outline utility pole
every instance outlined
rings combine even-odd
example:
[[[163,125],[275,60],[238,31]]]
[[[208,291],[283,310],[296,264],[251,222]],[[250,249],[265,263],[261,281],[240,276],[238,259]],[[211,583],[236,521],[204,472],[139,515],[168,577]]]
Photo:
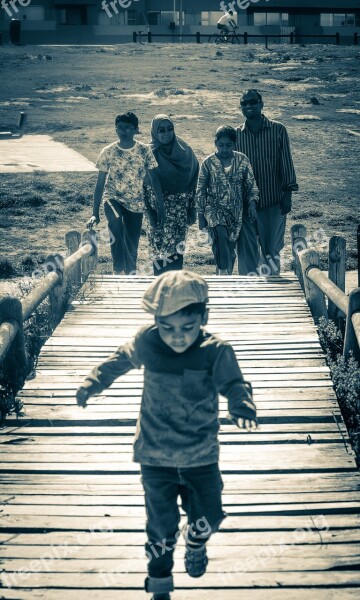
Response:
[[[179,28],[180,42],[182,42],[183,22],[183,15],[182,4],[182,0],[179,0]]]

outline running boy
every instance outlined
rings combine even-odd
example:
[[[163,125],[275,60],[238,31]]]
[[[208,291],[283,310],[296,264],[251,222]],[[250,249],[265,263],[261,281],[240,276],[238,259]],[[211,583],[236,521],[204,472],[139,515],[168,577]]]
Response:
[[[106,146],[101,152],[96,164],[99,171],[94,194],[93,209],[93,215],[86,224],[88,228],[100,222],[99,209],[102,198],[104,198],[104,210],[112,237],[111,250],[114,274],[130,274],[136,272],[137,253],[141,232],[144,208],[143,189],[144,177],[148,171],[158,202],[158,223],[162,223],[164,212],[160,182],[156,173],[157,163],[151,149],[143,143],[134,140],[135,134],[139,133],[137,116],[131,112],[117,116],[115,120],[115,126],[119,141]]]
[[[170,271],[161,275],[149,286],[142,299],[143,309],[155,316],[155,324],[141,328],[132,341],[122,346],[103,363],[92,371],[78,390],[76,395],[78,404],[84,408],[89,397],[104,390],[118,377],[130,370],[144,365],[144,386],[134,445],[134,461],[140,463],[147,518],[146,531],[148,540],[145,546],[148,563],[148,576],[145,582],[145,590],[153,593],[152,600],[169,600],[173,585],[172,571],[174,550],[179,534],[179,514],[177,499],[179,495],[188,518],[185,559],[186,572],[194,578],[204,574],[207,566],[206,543],[212,533],[216,532],[225,516],[221,501],[222,481],[218,464],[219,455],[218,430],[218,392],[228,398],[229,419],[239,427],[250,431],[256,429],[256,410],[252,400],[251,385],[244,381],[232,347],[203,329],[207,321],[208,285],[199,275],[186,271]]]
[[[208,228],[211,239],[217,274],[232,274],[235,258],[235,248],[239,252],[237,242],[242,224],[243,210],[247,210],[251,221],[256,220],[256,203],[258,199],[258,191],[249,159],[243,154],[235,151],[236,133],[235,128],[228,126],[222,126],[217,129],[215,136],[216,152],[206,157],[201,166],[198,181],[196,193],[196,207],[198,214],[199,229]]]

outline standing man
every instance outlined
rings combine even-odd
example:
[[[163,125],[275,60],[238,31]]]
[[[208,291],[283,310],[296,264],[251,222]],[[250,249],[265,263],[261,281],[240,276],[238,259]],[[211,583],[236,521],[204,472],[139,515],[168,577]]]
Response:
[[[240,100],[240,107],[245,118],[243,125],[237,128],[236,150],[245,154],[249,159],[253,169],[255,178],[259,191],[259,201],[257,211],[257,222],[256,227],[247,220],[244,220],[238,243],[239,269],[239,274],[244,275],[256,271],[261,275],[280,275],[280,252],[284,246],[286,216],[291,210],[291,202],[292,192],[298,190],[287,131],[283,124],[269,119],[262,113],[263,103],[261,94],[255,89],[250,89],[244,92]],[[260,245],[260,260],[259,255],[258,244]]]

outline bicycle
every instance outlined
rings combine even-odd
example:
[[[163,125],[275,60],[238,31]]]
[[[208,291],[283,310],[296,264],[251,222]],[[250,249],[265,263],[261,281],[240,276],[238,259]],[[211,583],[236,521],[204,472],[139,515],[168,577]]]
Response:
[[[142,31],[138,31],[138,42],[142,45],[144,45],[148,43],[148,35],[149,31],[146,32]],[[142,35],[144,35],[145,39],[145,41],[142,41]]]
[[[223,44],[221,43],[228,44],[226,43],[237,44],[241,44],[241,36],[237,32],[238,27],[234,27],[231,32],[226,32],[222,30],[209,36],[208,41],[210,43]]]

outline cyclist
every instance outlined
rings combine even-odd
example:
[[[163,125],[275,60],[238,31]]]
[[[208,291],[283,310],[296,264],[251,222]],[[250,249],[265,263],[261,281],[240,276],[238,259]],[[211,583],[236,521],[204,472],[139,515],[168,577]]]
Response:
[[[221,34],[225,36],[235,32],[236,28],[237,28],[237,24],[235,20],[236,14],[231,10],[227,11],[229,12],[224,13],[224,14],[219,20],[217,24],[217,28],[220,30]]]

